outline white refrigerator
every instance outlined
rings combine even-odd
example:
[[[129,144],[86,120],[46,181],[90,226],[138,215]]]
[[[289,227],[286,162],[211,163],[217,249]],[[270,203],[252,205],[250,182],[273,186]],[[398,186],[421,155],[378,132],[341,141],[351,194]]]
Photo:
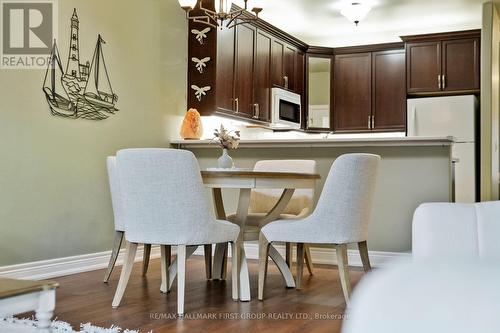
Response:
[[[455,201],[464,203],[475,202],[476,196],[476,147],[475,143],[476,137],[476,115],[478,111],[478,99],[473,95],[466,95],[462,96],[436,97],[409,99],[407,101],[407,136],[413,136],[434,137],[453,136],[456,141],[452,149],[452,155],[454,162],[454,192]]]

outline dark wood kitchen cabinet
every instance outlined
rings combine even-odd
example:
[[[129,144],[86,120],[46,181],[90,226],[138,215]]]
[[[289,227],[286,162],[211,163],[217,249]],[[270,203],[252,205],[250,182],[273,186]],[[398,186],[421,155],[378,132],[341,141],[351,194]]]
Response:
[[[215,86],[216,90],[216,111],[224,114],[251,120],[266,122],[271,122],[271,94],[273,86],[286,87],[290,90],[296,90],[304,101],[305,52],[294,45],[294,40],[291,36],[281,33],[277,29],[259,21],[255,24],[241,24],[232,29],[223,29],[218,31],[217,38],[217,70]]]
[[[218,45],[217,50],[216,102],[217,104],[217,111],[246,118],[252,118],[254,114],[254,91],[255,43],[257,34],[255,28],[249,25],[243,24],[233,29],[224,29],[219,32],[217,38]]]
[[[407,63],[407,89],[408,93],[414,92],[416,93],[420,92],[439,91],[440,89],[441,61],[441,49],[440,42],[426,42],[422,43],[410,43],[406,45]]]
[[[271,66],[272,70],[271,79],[271,86],[284,86],[283,69],[283,64],[285,47],[284,43],[276,39],[273,39],[272,46],[272,51]]]
[[[405,74],[406,64],[405,51],[402,44],[380,44],[355,48],[344,48],[339,50],[343,53],[334,55],[333,84],[333,130],[337,132],[359,132],[404,131],[406,127],[406,81]],[[359,52],[346,53],[351,50]]]
[[[441,45],[443,62],[442,63],[442,90],[447,91],[475,90],[480,88],[480,60],[479,56],[480,46],[480,38],[472,38],[468,39],[464,39],[443,41]]]
[[[271,36],[261,31],[257,31],[256,40],[255,65],[254,80],[254,114],[253,118],[264,121],[270,121],[271,85],[270,87],[271,73],[271,65],[272,43],[273,41]]]
[[[293,46],[289,45],[283,41],[277,38],[275,38],[273,42],[272,51],[272,58],[271,62],[272,66],[272,76],[271,80],[272,86],[281,87],[298,93],[301,87],[296,87],[297,75],[302,75],[297,72],[297,58],[299,50]]]
[[[406,66],[407,74],[407,94],[412,95],[444,95],[466,93],[478,93],[480,86],[480,30],[468,30],[455,32],[414,36],[401,37],[406,43],[407,62]]]
[[[296,49],[288,45],[285,48],[283,62],[283,70],[284,88],[295,91],[295,82],[296,80],[295,75],[296,53]]]
[[[302,119],[306,119],[305,114],[306,105],[305,104],[306,97],[305,96],[305,79],[306,75],[305,71],[306,67],[306,54],[299,50],[296,55],[295,70],[295,79],[294,88],[295,92],[301,96]]]
[[[254,100],[253,96],[254,88],[254,70],[256,29],[249,25],[242,24],[236,27],[235,67],[234,84],[234,112],[244,117],[253,117],[254,113]]]
[[[365,131],[370,130],[371,110],[372,99],[371,64],[372,60],[371,53],[356,53],[350,54],[336,55],[334,59],[334,80],[333,85],[334,107],[334,130],[338,132],[347,131],[352,132]]]
[[[405,50],[389,50],[387,51],[372,52],[372,120],[371,129],[375,131],[405,131],[406,125],[406,108],[405,69],[406,67]]]
[[[216,82],[216,101],[217,111],[234,113],[234,103],[233,99],[234,91],[234,66],[235,44],[235,29],[225,29],[218,31],[217,38],[217,59]]]

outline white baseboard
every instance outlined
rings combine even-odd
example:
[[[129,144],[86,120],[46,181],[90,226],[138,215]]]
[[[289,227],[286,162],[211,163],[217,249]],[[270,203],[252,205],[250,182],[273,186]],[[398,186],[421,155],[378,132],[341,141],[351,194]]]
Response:
[[[106,268],[112,251],[102,252],[75,256],[34,262],[0,267],[0,277],[37,280],[54,278],[74,274]],[[404,252],[392,252],[370,251],[369,256],[373,267],[378,267],[383,266],[389,262],[396,260],[409,260],[412,254]],[[311,255],[313,259],[313,263],[320,264],[333,265],[337,265],[335,250],[331,248],[315,248],[311,247]],[[246,243],[245,248],[246,254],[248,259],[258,259],[258,243]],[[348,260],[350,266],[362,266],[361,260],[357,250],[348,250]],[[158,246],[153,246],[151,252],[151,258],[160,258],[160,250]],[[143,251],[142,246],[137,249],[136,261],[142,261]],[[124,249],[122,249],[117,260],[117,265],[122,265],[124,253]],[[275,245],[276,249],[284,256],[285,250],[284,245]],[[199,247],[193,255],[203,255],[203,247]],[[172,252],[175,253],[175,247]]]
[[[105,251],[96,253],[53,259],[0,267],[0,277],[37,280],[53,278],[90,271],[107,268],[110,256],[112,251]],[[160,258],[160,251],[159,247],[152,246],[150,258]],[[136,261],[142,261],[143,251],[143,247],[141,246],[137,249]],[[122,265],[125,250],[122,249],[117,260],[117,265]]]
[[[373,267],[381,267],[396,260],[408,260],[412,257],[410,252],[396,252],[374,251],[369,251],[370,262]],[[337,265],[337,261],[335,249],[331,248],[325,248],[311,247],[310,249],[312,258],[314,264]],[[348,258],[349,266],[362,267],[362,262],[358,250],[348,250]],[[245,249],[246,255],[248,259],[258,259],[259,252],[257,243],[245,243]],[[285,245],[278,244],[273,245],[284,258],[285,255]],[[199,247],[195,252],[194,255],[203,255],[203,248]],[[296,257],[296,247],[293,247],[293,252],[292,257],[294,262]]]

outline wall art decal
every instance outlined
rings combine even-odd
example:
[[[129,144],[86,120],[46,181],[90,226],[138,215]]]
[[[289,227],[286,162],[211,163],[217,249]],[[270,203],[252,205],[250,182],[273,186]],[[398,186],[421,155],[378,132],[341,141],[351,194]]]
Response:
[[[208,31],[209,33],[211,29],[212,28],[208,27],[202,30],[192,29],[191,32],[192,33],[197,37],[195,37],[201,45],[202,44],[204,43],[204,38],[205,40],[208,36],[207,37]]]
[[[114,106],[118,99],[112,88],[103,52],[103,46],[105,42],[99,34],[91,62],[87,61],[83,64],[80,60],[79,21],[75,8],[71,20],[71,30],[68,60],[64,71],[56,41],[54,39],[49,65],[45,74],[43,90],[52,115],[70,118],[79,118],[91,120],[104,120],[119,110]]]
[[[195,95],[199,102],[200,100],[201,102],[202,96],[206,96],[206,92],[207,92],[211,90],[211,88],[210,86],[206,86],[201,88],[196,85],[192,84],[191,87],[194,91],[195,89]]]
[[[195,66],[199,73],[203,73],[204,69],[207,65],[207,64],[211,59],[210,57],[206,57],[202,59],[201,60],[195,57],[192,57],[191,60],[196,64]]]

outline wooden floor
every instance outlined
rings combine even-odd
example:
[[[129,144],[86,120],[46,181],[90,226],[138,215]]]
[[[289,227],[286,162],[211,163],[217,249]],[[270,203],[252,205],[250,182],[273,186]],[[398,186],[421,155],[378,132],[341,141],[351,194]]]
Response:
[[[249,267],[251,276],[252,302],[234,302],[231,298],[231,281],[206,281],[204,263],[201,257],[194,257],[187,262],[186,303],[186,316],[182,319],[176,319],[176,284],[174,284],[172,292],[166,295],[159,292],[160,282],[160,260],[152,260],[147,277],[141,277],[141,263],[136,263],[121,305],[118,309],[112,309],[111,304],[119,276],[121,266],[115,270],[108,285],[102,282],[104,270],[73,275],[56,279],[60,284],[57,294],[56,318],[68,322],[76,328],[82,323],[90,322],[97,326],[108,327],[113,324],[123,328],[139,330],[143,333],[152,330],[156,333],[171,332],[257,332],[261,333],[322,332],[334,333],[340,331],[345,306],[337,270],[335,266],[315,267],[315,276],[304,275],[302,290],[286,289],[283,281],[276,267],[270,263],[264,303],[257,300],[257,261],[251,261]],[[363,275],[360,269],[354,268],[351,271],[351,280],[354,285]]]

